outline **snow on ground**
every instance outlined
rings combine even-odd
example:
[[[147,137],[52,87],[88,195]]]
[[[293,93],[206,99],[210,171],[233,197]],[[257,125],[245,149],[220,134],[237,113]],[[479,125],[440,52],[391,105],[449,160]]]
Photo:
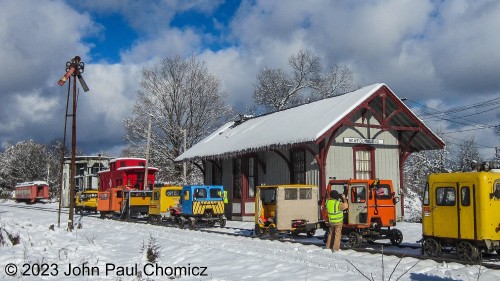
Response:
[[[13,201],[1,201],[0,206],[0,229],[5,241],[6,233],[20,235],[20,243],[16,245],[0,245],[0,280],[166,280],[170,279],[193,280],[367,280],[358,271],[375,280],[388,280],[393,270],[392,281],[402,276],[401,280],[476,280],[479,273],[479,280],[500,280],[500,271],[453,263],[445,264],[427,260],[418,262],[414,257],[400,259],[390,255],[370,254],[348,250],[335,253],[324,249],[320,240],[316,238],[298,238],[307,241],[317,241],[318,245],[307,245],[209,233],[191,230],[99,219],[93,216],[75,216],[75,220],[83,226],[71,232],[66,231],[68,213],[61,213],[61,228],[57,228],[57,212],[49,212],[32,209],[20,209]],[[397,226],[405,235],[404,243],[415,244],[420,238],[421,225],[416,223],[401,223]],[[144,245],[148,245],[151,238],[157,241],[153,244],[160,247],[160,256],[155,264],[148,263]],[[252,229],[253,223],[229,221],[227,225],[236,229],[224,231],[239,232],[238,228]],[[17,266],[17,274],[10,278],[7,273]],[[36,263],[41,266],[47,276],[40,276]],[[57,209],[57,204],[31,205],[40,206]],[[56,224],[55,230],[48,230],[51,224]],[[21,276],[22,271],[33,276]],[[141,277],[136,276],[141,271]]]

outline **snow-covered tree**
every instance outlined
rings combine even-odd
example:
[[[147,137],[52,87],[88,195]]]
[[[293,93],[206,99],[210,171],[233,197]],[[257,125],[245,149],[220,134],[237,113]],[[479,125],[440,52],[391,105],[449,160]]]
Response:
[[[52,198],[59,198],[59,191],[61,184],[62,179],[61,168],[61,164],[63,149],[66,157],[70,156],[70,150],[66,147],[63,146],[62,139],[55,139],[47,145],[47,160],[49,164],[49,173],[48,178],[50,189],[50,193]],[[77,155],[84,155],[84,153],[79,151],[77,148]]]
[[[221,92],[220,81],[216,77],[208,72],[204,62],[199,62],[196,57],[184,59],[179,56],[164,58],[160,63],[153,67],[144,69],[137,100],[129,117],[125,119],[125,139],[128,143],[128,147],[122,153],[131,156],[144,157],[146,148],[148,124],[150,116],[152,125],[150,144],[151,164],[160,168],[159,180],[179,183],[183,181],[183,165],[179,163],[174,163],[174,159],[184,151],[184,140],[187,148],[192,146],[220,126],[232,112],[223,99],[225,95]],[[190,183],[200,181],[199,169],[188,164],[188,177]]]
[[[354,89],[353,76],[351,70],[346,66],[334,66],[325,74],[321,74],[321,65],[319,57],[310,51],[300,50],[297,54],[290,57],[289,62],[291,69],[290,75],[280,69],[274,69],[267,67],[263,68],[257,75],[257,81],[254,87],[253,97],[256,107],[261,107],[261,111],[268,112],[275,112],[314,100],[334,96]]]
[[[0,186],[5,190],[13,190],[16,184],[22,182],[41,180],[48,180],[52,197],[56,196],[60,183],[60,165],[61,153],[57,154],[54,149],[56,142],[51,145],[38,144],[31,140],[9,145],[7,149],[0,155]]]
[[[405,196],[405,217],[408,219],[418,219],[421,215],[420,200],[429,174],[451,171],[455,164],[453,160],[454,151],[454,147],[451,143],[447,142],[447,138],[443,136],[443,132],[439,132],[437,133],[447,145],[442,150],[432,150],[417,152],[410,155],[404,164],[403,171],[404,187],[403,191]]]

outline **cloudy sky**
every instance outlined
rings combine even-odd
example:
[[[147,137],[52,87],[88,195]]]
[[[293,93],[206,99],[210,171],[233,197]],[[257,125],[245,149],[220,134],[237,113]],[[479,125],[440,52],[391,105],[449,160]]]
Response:
[[[494,127],[500,124],[500,48],[500,1],[420,1],[408,0],[334,1],[326,0],[268,1],[191,0],[167,1],[103,0],[97,1],[29,0],[0,0],[0,149],[4,149],[8,143],[31,139],[42,144],[63,136],[63,130],[67,88],[55,84],[65,72],[65,62],[77,54],[85,63],[84,77],[90,88],[89,93],[80,93],[78,103],[78,145],[88,154],[103,153],[117,157],[123,145],[123,119],[128,115],[135,100],[143,67],[154,65],[161,58],[177,55],[186,56],[197,55],[222,82],[223,90],[228,93],[227,102],[238,109],[250,104],[256,73],[265,66],[287,69],[288,57],[301,49],[311,50],[321,58],[325,68],[336,64],[349,66],[354,73],[356,85],[363,86],[379,82],[385,83],[400,97],[406,97],[408,106],[421,113],[420,117],[435,131],[445,131],[453,144],[473,136],[484,158],[491,158],[500,143],[500,138],[494,134]]]

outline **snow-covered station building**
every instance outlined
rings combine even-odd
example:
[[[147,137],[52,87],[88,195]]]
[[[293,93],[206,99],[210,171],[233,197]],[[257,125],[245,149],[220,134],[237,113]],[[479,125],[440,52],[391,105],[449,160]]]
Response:
[[[324,195],[329,178],[346,179],[367,179],[371,178],[390,179],[401,199],[397,216],[403,215],[403,164],[411,153],[426,150],[443,149],[444,142],[434,133],[384,84],[374,84],[345,94],[313,102],[285,110],[257,117],[245,118],[227,123],[179,156],[175,161],[188,161],[201,160],[205,184],[222,185],[228,192],[229,204],[225,215],[232,219],[253,220],[255,186],[262,185],[301,183],[319,185],[321,195]]]

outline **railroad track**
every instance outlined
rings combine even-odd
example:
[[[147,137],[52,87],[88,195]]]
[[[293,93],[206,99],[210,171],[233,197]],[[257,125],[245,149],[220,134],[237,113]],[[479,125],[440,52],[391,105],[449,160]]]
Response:
[[[482,266],[489,269],[500,270],[500,267],[498,255],[485,255],[482,260],[478,262],[459,260],[450,256],[445,255],[438,257],[434,257],[424,256],[420,254],[415,254],[410,251],[405,251],[401,252],[401,249],[407,248],[410,250],[420,249],[420,245],[403,245],[395,246],[390,243],[385,243],[375,242],[367,245],[367,247],[351,248],[346,248],[354,251],[375,254],[380,254],[394,256],[401,258],[409,257],[421,260],[432,260],[438,263],[452,263],[452,262],[466,265],[477,266]],[[227,227],[220,228],[216,227],[208,228],[201,227],[189,228],[191,230],[222,235],[226,235],[236,237],[243,237],[253,239],[270,240],[270,238],[266,236],[258,237],[254,234],[254,230],[245,228],[231,227],[225,226]],[[292,239],[285,235],[281,234],[280,237],[271,240],[285,243],[308,245],[320,247],[324,247],[324,243],[322,237],[316,236],[317,241],[301,241],[300,237],[297,239]],[[59,212],[55,209],[41,206],[25,205],[7,205],[5,206],[23,209],[30,209],[51,212]],[[129,220],[124,222],[145,224],[147,222],[143,220]],[[162,224],[157,226],[178,227],[174,225]],[[100,218],[98,216],[86,214],[86,216],[98,219]],[[69,210],[61,210],[61,213],[67,214]],[[223,229],[230,230],[239,232],[224,232]],[[390,250],[398,248],[399,251]],[[497,261],[497,263],[489,261],[491,260]]]
[[[398,252],[389,250],[392,248],[403,248],[416,249],[420,248],[419,246],[403,245],[395,246],[389,243],[373,243],[372,246],[382,246],[382,250],[363,247],[355,248],[347,248],[354,251],[375,254],[381,254],[399,257],[400,258],[411,257],[420,260],[432,260],[439,263],[453,263],[451,262],[475,266],[482,266],[489,269],[500,270],[500,264],[490,262],[483,260],[479,262],[459,260],[455,258],[446,256],[434,257],[420,255],[407,252]],[[269,240],[269,238],[263,237],[258,237],[254,235],[249,236],[236,233],[231,233],[209,229],[196,229],[196,230],[209,233],[213,233],[239,237],[246,237],[256,239]],[[302,241],[294,239],[278,238],[273,240],[286,243],[295,243],[305,245],[311,245],[321,247],[325,246],[321,239],[319,242]],[[250,231],[254,230],[247,230]]]
[[[49,212],[53,212],[57,213],[58,211],[58,209],[50,208],[37,205],[31,205],[20,203],[14,205],[12,204],[6,205],[4,206],[11,207],[21,209],[28,209],[39,210]],[[68,213],[70,212],[66,209],[61,209],[61,213],[69,214]]]

